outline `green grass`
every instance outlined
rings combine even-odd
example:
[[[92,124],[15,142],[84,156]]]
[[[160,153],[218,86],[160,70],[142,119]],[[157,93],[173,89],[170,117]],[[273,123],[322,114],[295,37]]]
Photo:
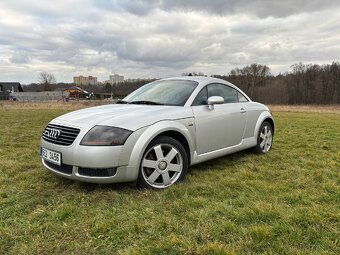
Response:
[[[269,154],[262,156],[254,155],[249,152],[242,152],[192,167],[185,181],[164,191],[139,190],[127,184],[95,185],[70,181],[56,176],[43,168],[39,158],[39,138],[44,127],[50,119],[67,111],[54,109],[35,110],[13,109],[0,109],[0,254],[210,254],[340,254],[340,115],[328,113],[274,113],[277,125],[274,147]]]

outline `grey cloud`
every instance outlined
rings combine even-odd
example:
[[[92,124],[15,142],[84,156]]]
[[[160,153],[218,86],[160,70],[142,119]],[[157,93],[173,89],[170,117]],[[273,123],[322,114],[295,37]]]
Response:
[[[139,15],[143,15],[148,14],[150,10],[157,8],[159,5],[159,1],[157,0],[152,0],[144,1],[138,0],[136,1],[119,1],[122,7],[126,10],[132,13]]]
[[[12,56],[9,60],[13,63],[20,64],[28,63],[30,60],[29,54],[27,52],[23,51],[16,51]]]
[[[212,0],[208,1],[204,0],[128,0],[121,1],[117,0],[106,1],[104,0],[96,1],[94,0],[94,6],[108,10],[117,10],[117,6],[128,12],[138,15],[146,15],[157,8],[166,11],[180,11],[189,12],[194,11],[203,12],[220,15],[232,15],[244,13],[260,17],[266,17],[270,16],[279,17],[285,17],[294,14],[324,10],[340,6],[340,2],[337,0],[329,0],[325,2],[324,0],[287,0],[283,1],[261,0]]]
[[[213,1],[205,2],[207,1],[200,1],[190,0],[185,2],[184,8],[185,7],[188,9],[192,8],[192,10],[207,10],[213,13],[222,14],[238,14],[242,13],[249,14],[260,17],[267,17],[271,16],[276,17],[284,17],[289,16],[295,14],[307,12],[313,12],[332,8],[340,5],[339,1],[335,0],[327,1],[327,5],[324,0],[298,0],[300,1],[292,0],[279,1],[265,0],[237,0],[225,1],[221,0]],[[173,8],[180,8],[181,1],[176,0],[174,1],[167,1],[170,8],[174,6]]]
[[[198,54],[199,52],[196,45],[191,41],[177,41],[174,39],[167,38],[159,39],[151,39],[144,40],[143,39],[137,40],[129,40],[122,44],[117,53],[120,58],[127,59],[134,61],[143,63],[150,66],[154,65],[161,66],[176,66],[181,67],[190,64],[198,59]]]
[[[128,77],[159,77],[180,74],[184,71],[202,71],[208,74],[227,73],[229,68],[245,65],[255,62],[283,67],[299,61],[325,61],[338,60],[340,55],[338,40],[340,21],[338,17],[339,8],[335,8],[334,1],[328,1],[327,5],[319,1],[298,1],[294,4],[291,0],[284,2],[272,1],[209,1],[136,1],[84,1],[75,9],[78,0],[71,1],[61,0],[61,4],[42,7],[23,5],[16,8],[12,1],[2,1],[0,5],[0,52],[0,74],[4,77],[16,77],[14,70],[25,70],[25,78],[30,81],[36,79],[29,75],[46,69],[52,72],[59,78],[71,80],[73,75],[84,74],[96,75],[105,79],[112,72],[121,73]],[[72,11],[62,12],[63,7]],[[47,7],[47,15],[41,15]]]

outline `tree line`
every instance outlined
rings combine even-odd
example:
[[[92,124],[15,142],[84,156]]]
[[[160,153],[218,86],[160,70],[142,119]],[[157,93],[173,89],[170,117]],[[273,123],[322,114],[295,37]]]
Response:
[[[252,100],[268,104],[340,104],[340,62],[332,62],[334,63],[321,65],[297,63],[291,66],[289,71],[276,75],[272,75],[269,67],[261,64],[253,64],[240,68],[236,68],[230,71],[228,75],[221,76],[215,75],[217,77],[227,80],[241,88],[246,94],[250,96]]]
[[[241,68],[236,68],[232,70],[226,75],[212,75],[215,77],[223,79],[236,85],[244,91],[254,101],[269,104],[340,104],[340,62],[334,62],[330,64],[319,65],[315,64],[306,64],[300,63],[292,65],[288,71],[274,76],[268,66],[255,63]],[[128,82],[120,83],[113,87],[114,94],[119,97],[125,96],[146,83],[150,82],[150,80],[139,80],[141,81],[128,83]],[[191,73],[182,73],[182,75],[192,75],[205,76],[200,72],[195,72]]]
[[[212,76],[223,79],[236,85],[244,91],[254,101],[261,102],[267,104],[340,104],[340,62],[332,62],[334,63],[321,65],[313,64],[306,64],[300,63],[292,65],[288,71],[274,76],[268,66],[255,63],[241,68],[232,69],[227,75],[214,75]],[[125,83],[117,84],[114,90],[118,96],[124,96],[148,82],[142,80],[137,83],[129,84]],[[192,75],[205,76],[200,72],[195,72],[191,73],[182,73],[182,75]]]
[[[306,64],[300,63],[292,65],[288,71],[274,76],[268,66],[255,63],[241,68],[236,68],[232,70],[226,75],[214,75],[212,76],[226,80],[236,85],[244,91],[252,100],[268,104],[340,104],[340,62],[332,62],[334,63],[321,65],[315,64]],[[155,79],[142,79],[131,81],[125,81],[114,85],[108,84],[81,86],[89,92],[100,93],[112,93],[113,97],[122,98],[143,85]],[[51,74],[42,72],[39,77],[39,83],[26,85],[24,89],[26,91],[60,90],[75,85],[72,83],[56,83],[55,77]],[[182,75],[193,75],[204,76],[202,72],[182,73]]]

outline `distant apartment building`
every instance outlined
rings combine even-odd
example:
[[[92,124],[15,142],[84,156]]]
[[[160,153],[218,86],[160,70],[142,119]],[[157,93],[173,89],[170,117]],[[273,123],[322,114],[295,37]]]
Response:
[[[86,77],[81,75],[81,76],[74,77],[74,84],[77,85],[97,85],[98,81],[97,83],[97,77],[90,76]]]
[[[110,75],[110,83],[111,85],[116,84],[122,82],[124,82],[124,76],[121,76],[117,74],[113,74],[115,75]]]

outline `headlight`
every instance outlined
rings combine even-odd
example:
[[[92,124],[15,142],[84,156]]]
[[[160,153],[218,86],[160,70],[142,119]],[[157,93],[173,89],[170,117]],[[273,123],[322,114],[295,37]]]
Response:
[[[80,144],[82,145],[93,146],[114,146],[123,145],[132,132],[133,131],[123,129],[121,128],[106,126],[95,126],[89,131],[88,132],[82,140]]]

